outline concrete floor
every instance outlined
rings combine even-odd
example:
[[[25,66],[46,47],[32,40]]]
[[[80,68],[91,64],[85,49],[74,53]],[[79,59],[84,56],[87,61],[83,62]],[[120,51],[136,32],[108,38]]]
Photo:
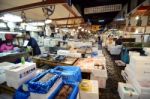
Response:
[[[107,49],[103,49],[103,52],[106,58],[106,65],[108,76],[106,87],[106,89],[100,89],[100,99],[120,99],[120,98],[117,91],[118,86],[118,82],[124,82],[124,81],[122,77],[120,71],[121,73],[121,68],[117,67],[114,62],[111,58],[111,57],[107,51],[105,50]]]

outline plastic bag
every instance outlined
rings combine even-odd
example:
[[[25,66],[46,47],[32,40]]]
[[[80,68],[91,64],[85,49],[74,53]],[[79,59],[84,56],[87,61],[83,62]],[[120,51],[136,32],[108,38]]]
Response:
[[[129,56],[128,51],[125,47],[125,50],[124,48],[121,54],[121,60],[127,64],[129,63]]]
[[[23,90],[23,85],[20,86],[16,91],[13,97],[13,99],[28,99],[30,95],[30,93],[29,90],[25,91]],[[28,87],[28,82],[27,83],[25,83],[27,86]],[[29,89],[29,88],[28,88]]]

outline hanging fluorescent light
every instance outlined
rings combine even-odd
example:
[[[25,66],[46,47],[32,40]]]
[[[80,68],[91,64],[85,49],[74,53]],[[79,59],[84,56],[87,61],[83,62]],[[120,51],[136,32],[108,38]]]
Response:
[[[5,14],[4,16],[0,18],[1,19],[4,21],[9,22],[22,22],[22,18],[19,16],[14,15],[10,14]]]
[[[115,19],[115,21],[124,21],[126,19],[124,18],[119,18]]]
[[[89,33],[91,33],[90,29],[88,32]]]
[[[106,21],[104,20],[98,20],[98,22],[101,22],[99,23]]]
[[[136,16],[135,19],[138,20],[139,20],[139,16]]]
[[[83,27],[78,27],[78,29],[81,29]]]
[[[84,29],[84,28],[82,28],[81,30],[83,33]]]
[[[34,26],[44,26],[45,25],[44,22],[31,22],[33,23],[28,23],[29,25]]]
[[[45,24],[49,24],[53,22],[51,21],[53,20],[47,19],[45,20]]]
[[[74,32],[75,32],[75,29],[71,30]]]

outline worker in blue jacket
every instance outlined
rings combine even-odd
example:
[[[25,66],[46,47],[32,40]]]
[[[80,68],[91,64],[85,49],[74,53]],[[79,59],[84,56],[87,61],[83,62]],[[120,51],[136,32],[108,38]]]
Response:
[[[37,42],[34,38],[32,38],[29,31],[26,31],[26,38],[29,42],[28,41],[28,46],[31,46],[33,50],[33,56],[38,55],[42,54],[41,53],[41,51]]]

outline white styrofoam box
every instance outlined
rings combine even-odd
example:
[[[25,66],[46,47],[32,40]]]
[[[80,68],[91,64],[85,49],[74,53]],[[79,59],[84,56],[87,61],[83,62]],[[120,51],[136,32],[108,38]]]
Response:
[[[150,33],[150,26],[147,26],[146,28],[146,32],[144,33]]]
[[[46,94],[40,94],[31,92],[30,94],[31,98],[32,99],[48,99],[48,98],[55,90],[62,82],[62,78],[58,79],[50,89]]]
[[[150,58],[149,56],[131,56],[130,59],[130,63],[129,64],[132,69],[134,73],[139,73],[139,75],[150,75],[150,60],[149,62]]]
[[[9,62],[3,62],[1,63],[0,64],[0,84],[5,82],[6,81],[5,70],[9,70],[14,64]]]
[[[150,94],[148,93],[142,93],[141,95],[140,93],[139,99],[150,99]]]
[[[130,84],[126,83],[123,83],[119,82],[118,85],[118,92],[121,99],[139,99],[139,95],[136,91],[134,87]]]
[[[0,71],[0,84],[4,83],[6,80],[5,73]]]
[[[133,70],[132,70],[130,65],[127,65],[125,69],[126,75],[131,77],[132,78],[139,80],[149,80],[150,82],[150,74],[148,73],[144,73],[143,71],[143,73],[137,72],[133,72]],[[142,72],[142,70],[140,71]]]
[[[68,50],[57,50],[57,55],[61,55],[68,56],[70,53],[70,51]]]
[[[99,99],[99,94],[98,85],[98,81],[94,80],[90,80],[91,84],[91,90],[89,91],[84,91],[80,89],[79,90],[80,99]]]
[[[6,80],[7,84],[15,88],[16,88],[25,82],[29,80],[35,76],[36,74],[36,64],[34,63],[30,63],[26,62],[25,64],[21,64],[21,63],[14,65],[16,66],[8,70],[6,70]]]
[[[142,81],[132,80],[132,83],[133,85],[140,94],[149,94],[149,96],[150,96],[149,92],[150,94],[150,81],[145,81],[147,80]]]
[[[50,40],[52,39],[48,38],[45,38],[44,41],[44,46],[50,46]]]
[[[138,52],[133,51],[129,51],[129,56],[140,56],[140,53]]]
[[[24,83],[36,76],[36,71],[33,71],[33,72],[29,74],[23,78],[19,80],[14,80],[16,79],[12,80],[12,78],[8,77],[6,78],[7,86],[12,87],[16,89]]]
[[[150,56],[150,48],[144,47],[143,50],[144,50],[146,55]]]
[[[49,45],[50,47],[54,47],[58,44],[58,40],[56,39],[52,39],[49,41]]]
[[[81,53],[73,53],[71,52],[68,56],[72,57],[81,58]]]
[[[100,68],[102,69],[95,69],[97,68],[92,69],[92,74],[97,77],[106,77],[107,79],[107,73],[106,66],[104,64],[104,69]]]
[[[95,74],[91,74],[90,79],[93,80],[97,80],[98,82],[99,89],[100,88],[106,88],[106,86],[107,76],[102,76],[104,77],[100,76],[102,77],[96,76],[93,75]]]
[[[98,51],[98,47],[92,47],[92,50],[93,52]]]

